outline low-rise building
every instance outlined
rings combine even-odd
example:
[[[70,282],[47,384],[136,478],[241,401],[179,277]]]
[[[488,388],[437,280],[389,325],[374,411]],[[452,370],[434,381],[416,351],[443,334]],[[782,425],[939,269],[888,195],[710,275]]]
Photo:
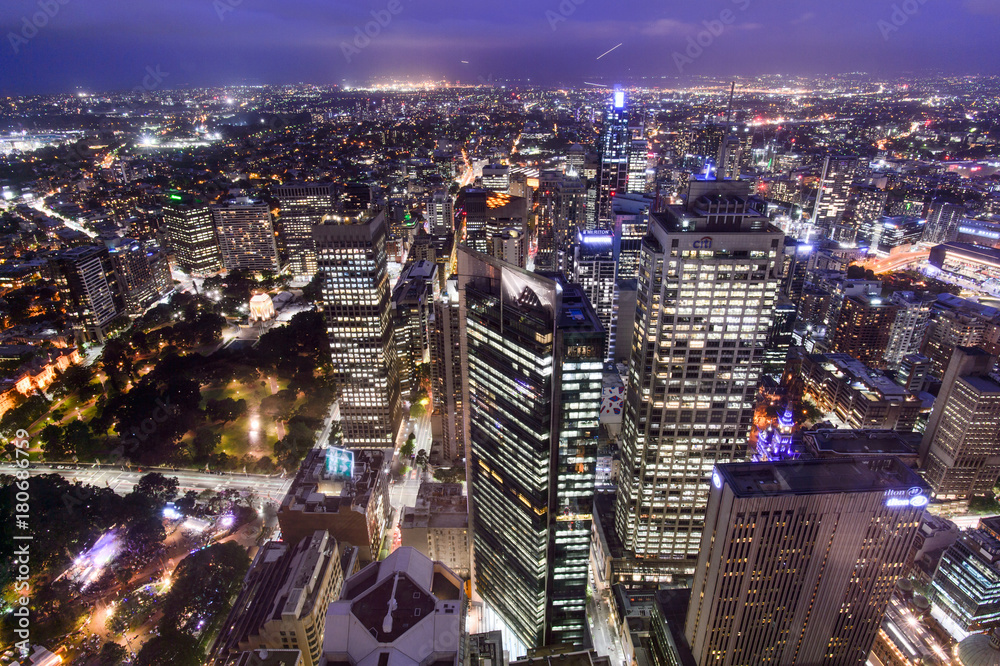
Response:
[[[222,666],[245,650],[301,650],[301,666],[314,666],[319,663],[327,608],[339,595],[344,581],[344,573],[337,543],[326,531],[319,530],[293,547],[289,542],[268,542],[258,552],[244,580],[243,587],[213,647],[212,663]]]
[[[340,600],[331,604],[327,612],[323,646],[324,663],[330,666],[459,666],[465,662],[465,625],[467,602],[462,579],[440,562],[432,561],[415,549],[403,547],[398,549],[381,561],[370,564],[345,582]]]
[[[917,397],[891,379],[883,372],[867,366],[858,360],[846,354],[808,354],[803,357],[800,372],[805,384],[806,391],[823,411],[835,413],[838,418],[853,429],[892,429],[903,432],[913,431],[921,412],[922,403]]]
[[[370,562],[378,557],[391,510],[387,483],[392,454],[391,449],[359,449],[350,451],[332,449],[313,449],[304,459],[294,480],[278,511],[278,519],[283,538],[294,543],[318,530],[325,530],[340,543],[359,547],[359,561]]]
[[[803,444],[808,454],[815,458],[831,459],[896,456],[913,469],[919,466],[919,447],[922,435],[918,433],[881,429],[821,429],[803,433]]]
[[[440,561],[464,579],[469,577],[471,568],[470,547],[468,535],[468,500],[462,491],[462,483],[427,483],[420,484],[414,507],[404,507],[400,526],[402,546],[415,548],[430,559]]]

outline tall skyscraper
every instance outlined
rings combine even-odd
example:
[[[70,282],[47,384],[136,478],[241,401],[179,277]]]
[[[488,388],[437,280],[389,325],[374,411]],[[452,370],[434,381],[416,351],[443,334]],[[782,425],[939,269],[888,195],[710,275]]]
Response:
[[[529,647],[558,643],[585,644],[589,639],[585,609],[605,341],[605,332],[582,291],[559,275],[531,273],[463,247],[458,255],[462,309],[463,383],[469,462],[473,540],[473,575],[477,590]]]
[[[647,235],[649,224],[648,215],[654,204],[654,199],[635,194],[615,195],[613,203],[615,246],[618,279],[634,280],[638,278],[642,239]]]
[[[227,270],[244,270],[253,272],[272,271],[277,272],[279,268],[279,261],[273,223],[269,208],[263,201],[244,197],[230,200],[222,204],[210,206],[216,227],[223,266]]]
[[[703,538],[685,628],[685,637],[699,666],[823,664],[833,666],[864,665],[879,629],[887,603],[902,572],[928,500],[926,488],[919,476],[895,457],[860,460],[821,460],[719,465],[713,473]]]
[[[312,232],[314,227],[321,223],[325,215],[333,213],[335,209],[334,187],[333,183],[315,182],[293,182],[274,187],[274,195],[278,202],[284,250],[287,254],[288,264],[293,275],[312,278],[317,269],[315,246]]]
[[[782,303],[775,306],[774,313],[771,326],[768,331],[767,345],[764,357],[764,363],[763,374],[768,376],[776,383],[780,383],[785,367],[789,351],[792,345],[794,329],[797,315],[795,306],[789,303]]]
[[[75,247],[58,252],[53,258],[54,272],[76,335],[80,341],[103,343],[107,335],[125,311],[125,303],[120,284],[116,277],[108,249],[103,246],[88,246]]]
[[[611,331],[614,324],[616,266],[614,252],[614,234],[610,231],[594,231],[590,232],[579,232],[575,248],[574,271],[573,282],[579,285],[586,295],[606,331]],[[613,352],[608,350],[605,357],[609,359]]]
[[[374,215],[363,214],[358,217],[341,217],[338,222],[331,219],[314,228],[318,268],[323,274],[321,307],[326,321],[336,379],[341,391],[340,404],[344,442],[349,447],[393,446],[402,417],[397,359],[393,336],[387,268],[385,215],[381,212]]]
[[[212,214],[207,204],[193,196],[187,194],[173,193],[168,196],[164,210],[164,223],[168,247],[178,268],[187,273],[200,276],[214,275],[221,269],[221,257],[216,229]]]
[[[120,239],[116,237],[110,244],[109,251],[112,263],[128,313],[138,315],[155,302],[169,293],[174,288],[166,255],[157,247],[149,242],[145,244],[133,239]]]
[[[937,499],[962,499],[991,492],[1000,477],[1000,386],[990,375],[998,359],[979,348],[956,347],[949,363],[921,444],[921,466],[925,471],[925,477]]]
[[[784,235],[762,216],[764,202],[746,196],[746,182],[694,180],[690,184],[686,204],[650,215],[649,234],[642,243],[635,329],[623,426],[621,465],[615,520],[617,532],[626,550],[634,555],[644,571],[635,575],[655,581],[690,576],[698,553],[712,467],[719,463],[745,459],[756,389],[763,366],[779,285]]]
[[[633,136],[630,145],[627,184],[627,193],[645,193],[647,186],[647,177],[646,173],[650,160],[649,145],[647,140],[641,134],[642,128],[639,128],[639,136]]]
[[[850,190],[858,163],[858,157],[840,156],[827,156],[824,161],[821,178],[817,191],[815,205],[813,213],[813,224],[819,229],[829,232],[841,221],[846,210],[850,197]]]
[[[431,375],[434,410],[432,421],[439,418],[442,437],[442,459],[447,462],[466,455],[464,424],[464,406],[462,388],[460,306],[457,281],[449,280],[439,299],[433,304],[433,319],[431,323]]]
[[[897,308],[895,317],[890,328],[888,342],[884,353],[885,365],[896,371],[906,356],[919,353],[930,318],[931,307],[935,299],[933,294],[904,291],[892,293],[889,301]]]
[[[598,148],[599,160],[597,179],[596,223],[597,229],[611,229],[613,224],[612,201],[615,194],[626,192],[629,167],[629,158],[632,145],[628,122],[628,113],[626,109],[625,95],[624,91],[614,91],[610,105],[605,113],[603,127]]]
[[[427,202],[426,211],[430,234],[449,234],[453,232],[454,220],[454,206],[452,198],[445,188],[441,187],[434,190]]]

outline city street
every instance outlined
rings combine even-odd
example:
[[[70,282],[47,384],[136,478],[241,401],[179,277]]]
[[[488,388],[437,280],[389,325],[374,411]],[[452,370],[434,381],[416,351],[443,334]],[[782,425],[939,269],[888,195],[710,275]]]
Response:
[[[31,470],[33,474],[55,473],[73,482],[79,481],[89,485],[109,487],[119,494],[127,494],[142,477],[149,472],[156,471],[168,477],[177,477],[179,485],[178,489],[180,493],[190,490],[200,491],[207,490],[219,491],[224,489],[253,490],[263,499],[280,502],[291,484],[292,478],[271,477],[233,473],[216,474],[183,470],[155,469],[145,469],[141,472],[137,471],[126,471],[116,468],[98,468],[82,467],[78,469],[60,469],[54,465],[34,464]],[[1,463],[0,473],[11,473],[17,468],[9,463]]]
[[[590,624],[594,648],[600,655],[610,656],[612,666],[617,666],[625,661],[616,628],[611,626],[611,621],[609,617],[609,608],[600,595],[594,582],[594,575],[591,571],[591,589],[596,591],[587,605],[587,613]]]

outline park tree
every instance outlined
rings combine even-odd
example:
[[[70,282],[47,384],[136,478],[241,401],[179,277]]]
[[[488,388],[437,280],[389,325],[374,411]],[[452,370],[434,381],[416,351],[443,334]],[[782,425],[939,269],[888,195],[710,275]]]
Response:
[[[126,650],[122,645],[109,641],[104,643],[96,659],[96,666],[119,666],[124,663],[128,655]]]
[[[407,460],[414,454],[415,448],[415,436],[411,433],[400,449],[400,458]]]
[[[64,436],[63,429],[59,426],[54,424],[50,424],[44,427],[40,434],[41,447],[46,460],[52,461],[65,460],[71,457],[74,453],[72,449],[67,446]]]
[[[165,631],[161,630],[160,635],[154,636],[142,646],[133,663],[136,666],[201,666],[203,655],[197,640],[188,633],[175,631]]]
[[[135,486],[132,491],[143,494],[148,496],[158,503],[164,504],[171,501],[177,496],[178,488],[178,481],[177,477],[169,477],[157,472],[152,472],[143,476]]]
[[[249,558],[243,547],[235,542],[218,543],[188,555],[178,566],[175,571],[173,584],[162,605],[161,631],[170,630],[184,631],[189,627],[193,627],[203,620],[208,623],[215,617],[227,612],[231,595],[241,586],[243,578],[249,566]]]

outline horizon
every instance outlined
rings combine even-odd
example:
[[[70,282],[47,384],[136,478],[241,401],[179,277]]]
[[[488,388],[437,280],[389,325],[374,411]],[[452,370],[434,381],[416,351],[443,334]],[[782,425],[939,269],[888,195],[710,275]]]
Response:
[[[647,0],[608,6],[588,0],[554,0],[538,5],[522,0],[499,7],[470,7],[437,1],[411,8],[409,0],[375,0],[348,7],[329,6],[314,0],[298,0],[266,9],[252,0],[182,0],[167,7],[145,0],[122,8],[106,0],[94,0],[86,6],[71,0],[17,0],[0,8],[0,24],[5,44],[0,45],[1,93],[6,95],[61,94],[79,89],[106,91],[132,88],[142,81],[147,66],[171,73],[168,87],[208,88],[241,85],[287,85],[309,80],[315,85],[360,85],[377,77],[487,83],[505,78],[543,86],[576,85],[595,80],[637,81],[643,77],[830,76],[837,72],[868,72],[883,78],[922,72],[946,72],[953,76],[988,76],[1000,73],[993,36],[1000,25],[1000,4],[984,0],[938,3],[930,0],[870,1],[850,0],[831,7],[795,0],[765,6],[753,0],[718,0],[692,7],[663,8]]]

